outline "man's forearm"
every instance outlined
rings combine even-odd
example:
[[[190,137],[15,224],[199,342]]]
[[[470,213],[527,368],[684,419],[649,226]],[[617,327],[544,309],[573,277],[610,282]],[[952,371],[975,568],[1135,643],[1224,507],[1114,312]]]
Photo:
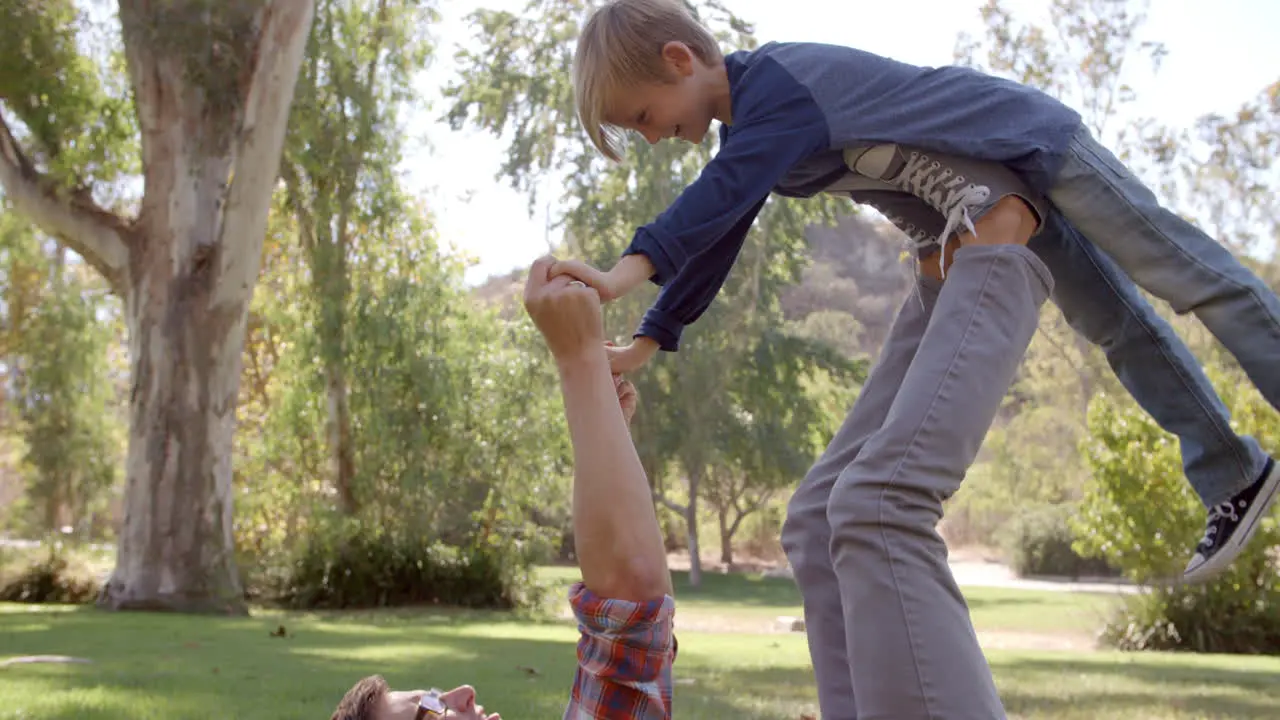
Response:
[[[672,591],[663,542],[652,500],[651,491],[618,402],[607,359],[602,351],[559,363],[567,421],[574,450],[575,471],[573,505],[575,546],[585,586],[600,595],[627,600],[647,600]]]

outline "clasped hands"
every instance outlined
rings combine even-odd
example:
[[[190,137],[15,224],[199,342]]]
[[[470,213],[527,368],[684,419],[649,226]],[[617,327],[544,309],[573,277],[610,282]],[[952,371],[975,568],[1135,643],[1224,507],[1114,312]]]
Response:
[[[611,371],[615,376],[635,371],[644,365],[659,349],[656,341],[646,337],[638,337],[626,346],[616,346],[604,339],[601,304],[623,297],[652,274],[652,267],[644,256],[628,255],[610,271],[601,271],[579,260],[557,260],[551,257],[539,258],[531,267],[524,298],[526,308],[535,324],[546,338],[552,353],[560,363],[593,351],[604,344]]]

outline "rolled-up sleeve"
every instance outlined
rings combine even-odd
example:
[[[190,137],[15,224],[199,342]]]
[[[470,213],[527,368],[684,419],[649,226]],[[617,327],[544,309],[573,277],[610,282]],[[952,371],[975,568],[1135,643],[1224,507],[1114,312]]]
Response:
[[[592,592],[579,581],[570,590],[570,604],[579,624],[580,637],[577,648],[578,664],[571,698],[563,720],[670,720],[672,705],[672,668],[678,648],[673,631],[674,599],[668,595],[645,602],[634,602],[602,597]]]

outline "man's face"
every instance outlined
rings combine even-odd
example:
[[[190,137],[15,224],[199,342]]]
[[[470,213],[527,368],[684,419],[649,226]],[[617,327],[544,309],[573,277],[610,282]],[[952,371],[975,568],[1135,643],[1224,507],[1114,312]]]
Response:
[[[448,709],[443,717],[461,720],[500,720],[500,716],[496,713],[489,715],[484,714],[483,706],[477,705],[475,701],[475,690],[470,686],[462,686],[441,694],[440,699]],[[384,696],[383,703],[373,720],[415,720],[419,709],[419,700],[428,692],[423,690],[412,691],[391,691]],[[423,717],[429,719],[438,718],[442,716],[427,714]]]

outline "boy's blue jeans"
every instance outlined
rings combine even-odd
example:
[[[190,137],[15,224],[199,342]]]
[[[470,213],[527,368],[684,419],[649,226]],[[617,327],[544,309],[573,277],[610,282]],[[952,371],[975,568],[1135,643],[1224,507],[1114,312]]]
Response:
[[[1034,245],[1058,280],[1055,300],[1065,313],[1076,315],[1072,325],[1092,341],[1101,345],[1121,382],[1153,418],[1180,439],[1186,474],[1207,507],[1223,502],[1258,478],[1267,457],[1252,438],[1239,438],[1230,429],[1227,411],[1183,343],[1140,297],[1134,282],[1182,313],[1193,312],[1235,358],[1272,407],[1280,407],[1280,301],[1272,290],[1224,247],[1189,222],[1160,205],[1153,192],[1082,126],[1072,141],[1048,198],[1066,220],[1061,246],[1051,247],[1049,237]],[[1067,270],[1087,263],[1097,264],[1099,271],[1080,277]]]
[[[1258,478],[1268,457],[1253,438],[1236,434],[1230,426],[1229,413],[1193,355],[1170,325],[1159,316],[1117,264],[1068,224],[1056,210],[1050,211],[1042,231],[1027,244],[1050,269],[1056,280],[1052,299],[1073,329],[1102,350],[1116,377],[1143,409],[1167,431],[1179,438],[1186,476],[1206,507],[1222,503]]]

